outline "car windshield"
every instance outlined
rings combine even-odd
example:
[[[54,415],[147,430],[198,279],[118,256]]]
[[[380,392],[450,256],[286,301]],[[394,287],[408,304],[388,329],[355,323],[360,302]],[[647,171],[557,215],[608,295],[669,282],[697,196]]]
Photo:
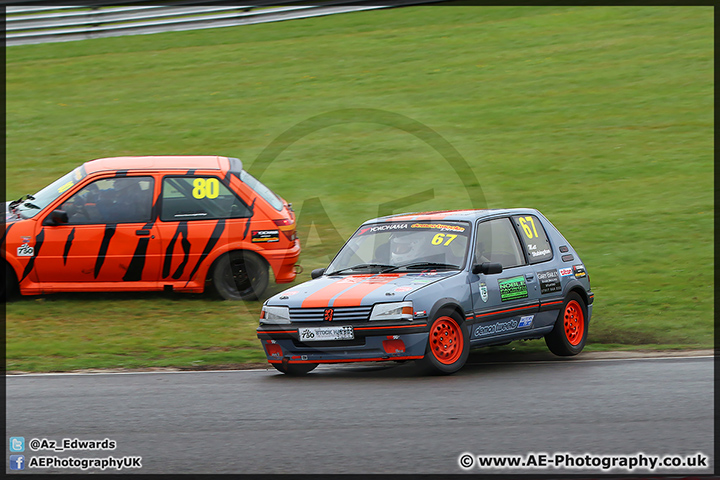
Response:
[[[346,243],[325,271],[329,274],[368,272],[381,272],[401,270],[421,270],[430,269],[441,270],[463,269],[469,242],[470,224],[463,222],[412,222],[387,222],[362,226]]]
[[[29,196],[16,206],[18,213],[24,218],[30,218],[34,216],[55,200],[63,193],[70,189],[87,175],[84,166],[81,165],[33,195]]]

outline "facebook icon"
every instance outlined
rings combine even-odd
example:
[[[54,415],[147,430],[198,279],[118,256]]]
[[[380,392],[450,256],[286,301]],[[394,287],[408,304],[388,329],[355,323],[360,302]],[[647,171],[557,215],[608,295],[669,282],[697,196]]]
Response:
[[[25,464],[25,459],[24,455],[11,455],[10,458],[10,470],[24,470]]]

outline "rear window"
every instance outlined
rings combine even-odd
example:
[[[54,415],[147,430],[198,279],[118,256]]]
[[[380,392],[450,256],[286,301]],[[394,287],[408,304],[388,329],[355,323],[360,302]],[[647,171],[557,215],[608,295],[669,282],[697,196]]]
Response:
[[[161,210],[160,218],[164,221],[191,220],[202,220],[226,218],[246,218],[251,216],[251,210],[216,177],[191,176],[175,177],[168,176],[163,179]]]
[[[283,203],[281,199],[271,190],[244,170],[240,174],[240,179],[274,208],[278,211],[282,211]]]
[[[533,215],[523,216],[517,215],[512,217],[516,229],[525,247],[530,264],[534,264],[550,260],[554,257],[548,239],[541,222]]]

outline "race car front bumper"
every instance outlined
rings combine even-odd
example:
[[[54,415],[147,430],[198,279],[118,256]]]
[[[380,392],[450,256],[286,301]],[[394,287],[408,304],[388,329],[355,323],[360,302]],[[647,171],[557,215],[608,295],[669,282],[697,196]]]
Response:
[[[306,322],[278,326],[266,325],[257,329],[257,335],[263,345],[269,363],[332,363],[411,360],[423,358],[427,346],[428,334],[428,323],[395,323],[377,322],[377,325],[365,323],[342,323],[353,327],[354,338],[350,340],[312,341],[301,341],[298,330],[303,327],[327,327],[327,323]],[[332,322],[338,326],[341,322]]]

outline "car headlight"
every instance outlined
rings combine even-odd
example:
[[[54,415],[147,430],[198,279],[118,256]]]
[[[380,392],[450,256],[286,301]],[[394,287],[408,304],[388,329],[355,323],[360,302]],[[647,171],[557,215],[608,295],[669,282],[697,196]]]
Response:
[[[406,302],[383,303],[374,305],[369,320],[373,321],[376,320],[381,320],[400,319],[412,321],[413,319],[413,305],[412,301],[404,301]]]
[[[260,324],[290,324],[289,307],[273,306],[269,306],[263,305],[260,317]]]

